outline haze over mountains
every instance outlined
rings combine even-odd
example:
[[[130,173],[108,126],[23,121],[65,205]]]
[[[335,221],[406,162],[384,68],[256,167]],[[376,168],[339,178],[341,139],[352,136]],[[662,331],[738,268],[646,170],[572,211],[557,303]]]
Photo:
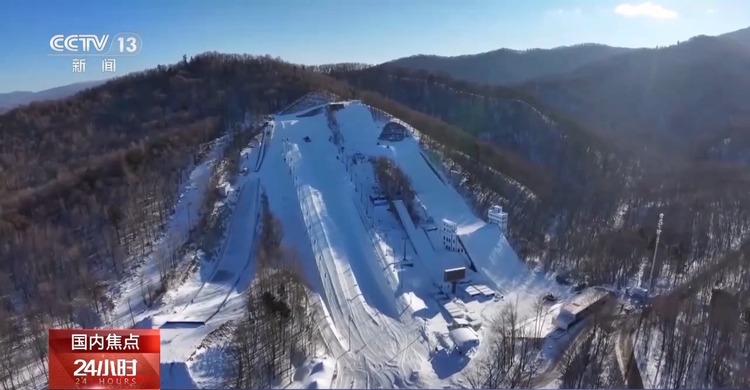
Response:
[[[622,54],[648,50],[644,48],[639,49],[616,47],[595,43],[582,43],[577,45],[565,46],[549,49],[538,49],[516,50],[503,48],[483,53],[454,56],[444,56],[420,54],[393,60],[382,64],[388,66],[415,68],[438,73],[444,73],[452,77],[481,84],[517,84],[547,76],[559,75],[576,70],[581,67]],[[714,37],[722,41],[730,41],[750,47],[750,27]]]
[[[523,84],[522,88],[603,134],[636,147],[652,145],[660,149],[667,143],[671,153],[700,157],[706,157],[706,147],[717,147],[750,122],[750,78],[746,72],[750,67],[750,50],[736,42],[713,37],[700,36],[678,45],[660,49],[642,49],[587,65],[565,75],[530,81]]]
[[[457,57],[415,56],[388,62],[384,66],[401,66],[443,73],[455,78],[481,84],[507,85],[520,89],[569,115],[592,130],[624,146],[673,157],[706,158],[746,163],[750,161],[747,136],[750,119],[750,79],[747,72],[750,67],[750,28],[714,37],[700,36],[668,47],[649,49],[629,49],[590,44],[543,50],[516,51],[504,49],[486,53]]]
[[[36,92],[26,91],[16,91],[5,93],[0,93],[0,113],[24,104],[27,104],[33,101],[61,99],[72,95],[82,90],[100,85],[107,80],[98,80],[96,81],[90,81],[75,83],[53,88]]]

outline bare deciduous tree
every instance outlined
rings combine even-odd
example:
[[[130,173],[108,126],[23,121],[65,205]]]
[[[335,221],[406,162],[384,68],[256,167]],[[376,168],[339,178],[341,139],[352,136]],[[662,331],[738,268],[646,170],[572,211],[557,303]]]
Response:
[[[473,363],[473,367],[465,377],[468,383],[474,388],[529,388],[535,371],[535,364],[539,351],[538,339],[525,334],[519,328],[520,323],[516,307],[508,303],[489,325],[486,350],[483,355],[477,362]]]

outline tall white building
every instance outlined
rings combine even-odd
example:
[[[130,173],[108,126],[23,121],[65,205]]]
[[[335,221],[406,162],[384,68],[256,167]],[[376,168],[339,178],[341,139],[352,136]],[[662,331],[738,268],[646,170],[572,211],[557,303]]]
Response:
[[[457,232],[457,224],[447,219],[442,219],[442,225],[441,232],[442,234],[443,244],[446,250],[458,252],[462,251],[461,247],[458,241]]]
[[[501,232],[505,235],[507,231],[508,214],[502,210],[502,206],[496,205],[492,205],[487,212],[489,221],[496,224],[500,227]]]

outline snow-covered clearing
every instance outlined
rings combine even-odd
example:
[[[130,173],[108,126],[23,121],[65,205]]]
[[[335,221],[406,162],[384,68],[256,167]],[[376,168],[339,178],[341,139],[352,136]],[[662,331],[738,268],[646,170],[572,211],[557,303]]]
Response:
[[[662,382],[660,366],[661,361],[660,356],[660,350],[653,347],[660,345],[661,339],[664,337],[659,328],[655,327],[650,331],[652,332],[649,338],[650,343],[646,344],[646,338],[641,335],[638,337],[633,337],[634,349],[634,358],[638,367],[645,388],[657,388],[662,386]]]
[[[266,138],[266,153],[260,175],[274,175],[276,182],[266,184],[272,209],[282,221],[286,242],[295,246],[328,315],[321,315],[321,332],[334,360],[335,370],[334,387],[433,387],[453,384],[468,362],[454,353],[446,340],[449,323],[455,321],[442,305],[451,301],[463,317],[480,324],[490,320],[507,301],[516,304],[523,319],[531,317],[542,294],[551,292],[564,299],[569,295],[566,288],[558,285],[549,277],[529,271],[517,256],[495,225],[488,225],[474,215],[459,194],[442,180],[424,157],[416,140],[411,138],[391,143],[377,141],[383,124],[374,122],[367,107],[358,102],[345,102],[345,108],[335,112],[344,142],[338,146],[333,143],[323,109],[304,116],[294,115],[276,116],[273,135]],[[369,198],[374,192],[375,181],[366,159],[371,156],[389,156],[411,177],[420,204],[428,215],[425,223],[414,224],[397,201],[395,214],[385,206],[373,205]],[[471,299],[452,295],[442,280],[443,269],[469,265],[473,262],[477,271],[468,271],[465,285],[489,286],[496,295],[495,299]],[[434,222],[447,218],[457,223],[460,237],[469,255],[446,251],[435,237]],[[545,313],[539,334],[550,331],[549,321],[555,313]],[[355,153],[363,156],[360,162],[353,164]]]
[[[131,276],[118,285],[114,297],[114,310],[111,314],[111,326],[116,327],[127,327],[133,325],[133,319],[136,313],[143,313],[148,310],[144,302],[143,293],[145,287],[155,285],[159,277],[159,266],[158,256],[166,256],[168,248],[177,248],[186,242],[189,236],[190,230],[194,228],[199,221],[200,217],[199,210],[205,194],[205,190],[211,177],[211,171],[215,164],[219,164],[219,159],[225,145],[226,139],[220,139],[214,144],[210,154],[202,163],[193,168],[174,208],[173,213],[167,222],[163,233],[153,247],[151,255],[139,261],[131,272]]]
[[[331,357],[323,357],[321,358],[315,358],[298,368],[293,382],[283,388],[290,389],[324,389],[331,388],[333,382],[335,362]]]
[[[151,307],[144,305],[142,297],[142,281],[156,280],[159,276],[159,265],[154,256],[144,259],[131,277],[124,281],[115,300],[115,307],[110,327],[160,328],[162,336],[162,388],[187,388],[198,386],[191,373],[195,360],[191,359],[205,337],[242,314],[243,301],[242,295],[253,277],[253,256],[261,187],[261,183],[258,177],[240,175],[225,201],[234,209],[227,228],[225,240],[216,258],[209,259],[199,254],[199,266],[196,272],[189,275],[176,287],[166,292],[161,302]],[[210,167],[217,162],[222,149],[216,146],[210,158],[192,171],[190,182],[183,193],[167,226],[165,237],[186,237],[191,225],[197,222],[200,204],[206,184],[210,177]],[[241,168],[253,169],[258,163],[257,155],[259,148],[242,152]],[[221,369],[216,369],[216,375],[221,375]],[[216,386],[222,382],[211,381]]]
[[[259,184],[257,179],[251,178],[241,189],[236,209],[229,228],[230,234],[218,262],[209,270],[204,267],[179,288],[169,304],[173,312],[159,313],[152,316],[152,327],[161,327],[162,341],[162,361],[186,361],[195,350],[204,337],[227,320],[222,317],[215,323],[211,321],[221,310],[226,302],[233,297],[239,297],[252,279],[251,261],[254,254],[253,247],[255,242],[256,226],[259,207]],[[239,298],[239,306],[235,310],[242,306]]]

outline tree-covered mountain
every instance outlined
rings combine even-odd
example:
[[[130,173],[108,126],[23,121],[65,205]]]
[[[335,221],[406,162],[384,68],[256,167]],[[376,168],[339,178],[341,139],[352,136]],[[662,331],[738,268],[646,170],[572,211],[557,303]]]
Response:
[[[721,35],[720,38],[727,40],[730,40],[747,47],[750,49],[750,27]]]
[[[700,36],[666,48],[637,50],[587,65],[567,74],[549,77],[524,83],[523,89],[586,124],[601,134],[635,149],[653,151],[669,157],[700,159],[716,156],[721,150],[728,149],[720,157],[725,160],[746,161],[750,156],[739,149],[750,147],[747,143],[736,145],[743,133],[750,131],[750,76],[747,71],[750,67],[750,51],[736,40],[723,37]]]
[[[417,55],[398,59],[385,63],[386,66],[403,67],[425,70],[436,73],[443,73],[455,78],[483,84],[513,84],[545,76],[563,73],[573,70],[581,66],[619,54],[627,52],[631,49],[595,44],[583,44],[572,46],[561,47],[550,49],[539,49],[521,50],[501,49],[483,53],[450,57],[431,55]]]
[[[682,160],[678,163],[664,164],[662,159],[638,153],[579,123],[540,100],[512,88],[483,86],[417,71],[377,67],[333,74],[362,89],[372,89],[407,106],[438,117],[494,144],[501,151],[509,150],[545,174],[554,190],[531,201],[519,202],[513,192],[501,190],[499,202],[510,211],[510,240],[516,250],[528,259],[537,259],[544,269],[594,284],[607,284],[620,287],[646,281],[652,264],[661,291],[670,291],[655,301],[653,310],[642,313],[629,331],[664,335],[661,341],[644,341],[647,346],[664,349],[658,360],[672,361],[677,355],[683,364],[666,363],[660,381],[666,387],[704,387],[727,386],[746,387],[748,382],[746,327],[739,325],[737,308],[748,306],[733,303],[749,297],[750,255],[750,174],[745,167],[708,160]],[[569,387],[603,387],[601,383],[586,379],[581,365],[608,358],[593,343],[583,349],[582,357],[563,364],[563,383]],[[492,186],[501,180],[490,175],[472,175],[470,184],[462,186],[465,195],[481,193],[482,186]],[[718,291],[730,291],[731,299],[720,326],[715,320],[721,307],[714,302]],[[658,240],[655,230],[660,215],[665,215]],[[726,371],[718,370],[717,359],[722,361]],[[450,163],[456,158],[441,156]]]
[[[556,49],[519,52],[502,49],[494,52],[455,57],[417,56],[392,61],[386,66],[401,66],[449,75],[454,78],[484,84],[509,84],[532,95],[590,129],[594,133],[650,159],[678,164],[685,159],[746,164],[750,162],[750,146],[745,135],[750,129],[750,78],[747,73],[750,63],[750,28],[714,37],[699,36],[673,46],[650,49],[627,49],[588,44]]]
[[[504,203],[511,212],[511,235],[518,248],[539,254],[548,267],[569,267],[568,259],[596,258],[588,277],[604,278],[623,264],[606,261],[624,256],[604,241],[591,241],[591,237],[609,235],[614,238],[637,231],[660,208],[675,208],[666,227],[675,230],[674,242],[684,242],[712,224],[730,222],[710,219],[719,211],[726,215],[740,213],[745,204],[740,195],[749,188],[750,178],[730,166],[705,162],[679,165],[666,170],[615,144],[530,95],[511,88],[476,85],[426,73],[386,67],[318,69],[286,63],[266,57],[234,56],[209,53],[182,62],[122,77],[64,100],[33,103],[0,116],[0,209],[0,231],[14,234],[10,244],[0,248],[0,258],[11,261],[0,263],[0,275],[16,275],[16,288],[30,288],[29,297],[40,296],[36,271],[19,267],[28,260],[60,262],[59,252],[39,245],[40,239],[49,245],[66,242],[80,242],[69,261],[73,270],[87,265],[100,269],[113,252],[121,262],[131,239],[137,239],[142,223],[143,199],[159,199],[160,206],[170,205],[178,180],[191,162],[200,160],[205,144],[226,133],[230,122],[247,111],[263,114],[277,111],[308,92],[326,90],[344,98],[358,98],[409,123],[425,134],[424,142],[466,174],[465,188],[473,195],[479,213],[491,203]],[[623,206],[635,211],[620,225],[613,222]],[[640,264],[637,252],[631,252],[632,268]],[[695,256],[709,249],[694,245]],[[77,257],[76,253],[90,253],[85,257]],[[114,270],[125,266],[115,262]],[[149,223],[160,224],[159,217]]]
[[[44,361],[45,330],[52,324],[77,322],[84,311],[105,318],[112,305],[109,287],[146,255],[175,204],[180,186],[192,168],[207,161],[215,151],[223,162],[237,161],[256,128],[243,132],[237,124],[244,118],[276,113],[310,92],[325,91],[342,99],[358,99],[407,123],[421,132],[420,142],[442,163],[459,171],[467,179],[456,186],[481,215],[488,204],[501,203],[510,213],[509,240],[524,257],[538,262],[549,271],[570,271],[571,277],[588,283],[622,285],[643,275],[643,263],[651,260],[655,237],[653,226],[660,211],[666,214],[655,271],[671,286],[710,287],[717,277],[734,287],[749,274],[750,245],[740,246],[750,229],[750,174],[736,166],[708,161],[687,161],[663,168],[582,124],[532,94],[506,87],[479,85],[413,70],[353,65],[306,67],[266,57],[206,53],[180,62],[121,77],[62,100],[31,103],[0,116],[0,237],[7,238],[0,247],[0,298],[14,297],[14,302],[0,304],[0,350],[6,352],[0,378],[14,378],[18,351],[33,350]],[[200,245],[212,221],[213,195],[203,199],[193,245]],[[741,388],[746,382],[705,371],[703,381]],[[167,276],[181,249],[175,246],[170,253],[158,253]],[[144,302],[154,302],[166,287],[141,285]],[[693,271],[718,266],[709,276],[692,282]],[[673,299],[677,311],[696,307],[682,296]],[[695,350],[696,345],[678,340],[669,345],[679,351]],[[741,261],[725,263],[722,256],[739,247]],[[726,352],[704,355],[715,361],[729,361]],[[653,317],[654,324],[668,325],[670,318]],[[216,182],[209,181],[203,190],[215,194]],[[27,329],[29,337],[19,338],[20,329]],[[222,173],[213,168],[211,181]],[[687,387],[686,379],[679,378],[679,387]],[[704,323],[699,323],[707,333],[713,330]],[[726,337],[739,337],[734,329]]]
[[[512,192],[497,191],[508,198],[501,201],[522,216],[512,221],[514,242],[527,244],[532,248],[542,248],[542,260],[552,268],[565,267],[572,259],[579,268],[592,267],[587,276],[601,272],[602,281],[613,276],[624,263],[636,270],[646,247],[636,243],[643,239],[642,230],[662,211],[671,215],[664,228],[670,231],[670,244],[684,247],[690,241],[696,245],[678,261],[690,260],[702,263],[706,254],[715,250],[704,229],[726,229],[705,218],[718,215],[733,216],[721,221],[743,224],[744,207],[750,205],[742,199],[744,191],[750,190],[750,176],[733,166],[705,161],[695,161],[667,164],[653,156],[636,153],[603,136],[597,131],[579,123],[532,95],[508,87],[479,85],[418,71],[380,66],[357,71],[343,71],[330,73],[358,88],[372,90],[412,108],[437,117],[491,143],[502,155],[515,156],[531,165],[549,185],[533,187],[538,203],[518,203]],[[482,183],[492,185],[497,181],[485,177]],[[731,233],[738,240],[745,235],[737,232]],[[534,181],[527,178],[520,181],[530,185]]]
[[[207,53],[178,63],[120,77],[62,100],[34,102],[0,116],[0,235],[8,238],[0,248],[0,297],[20,291],[26,302],[52,318],[70,319],[82,306],[98,313],[106,313],[107,297],[103,284],[126,271],[133,260],[146,255],[147,244],[158,232],[175,201],[178,188],[191,166],[201,162],[219,138],[228,135],[233,124],[249,111],[258,115],[276,112],[307,93],[324,90],[346,99],[358,96],[371,105],[394,113],[420,129],[436,144],[450,145],[452,150],[523,183],[543,183],[533,166],[519,158],[507,158],[490,145],[477,140],[459,129],[374,93],[357,90],[316,70],[269,58]],[[236,149],[227,159],[238,159],[240,149]]]

